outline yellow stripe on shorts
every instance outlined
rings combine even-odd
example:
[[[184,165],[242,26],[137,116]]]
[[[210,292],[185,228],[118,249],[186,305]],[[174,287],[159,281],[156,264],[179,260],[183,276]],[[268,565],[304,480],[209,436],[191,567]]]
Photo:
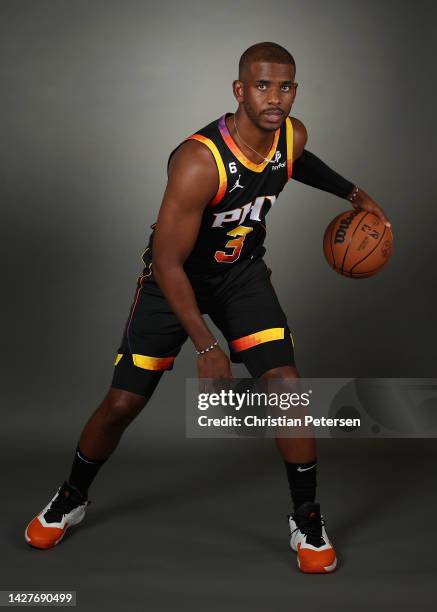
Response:
[[[132,354],[133,362],[135,366],[148,370],[158,371],[167,369],[171,368],[176,357],[177,356],[159,357],[155,357],[144,355],[136,354]]]
[[[177,356],[161,357],[163,358],[149,356],[138,354],[132,354],[132,357],[134,365],[143,369],[155,371],[165,370],[171,368],[176,357]],[[114,364],[116,367],[120,360],[123,356],[123,354],[117,354]]]

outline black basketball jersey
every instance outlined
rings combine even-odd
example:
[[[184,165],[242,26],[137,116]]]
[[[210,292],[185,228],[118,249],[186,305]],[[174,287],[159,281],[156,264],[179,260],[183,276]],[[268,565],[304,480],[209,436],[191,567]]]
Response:
[[[216,194],[204,211],[201,222],[198,237],[191,253],[183,265],[187,273],[198,274],[208,274],[229,269],[235,262],[262,255],[266,252],[263,244],[266,232],[265,218],[292,174],[293,130],[291,119],[287,117],[283,124],[276,130],[272,146],[264,162],[257,164],[251,161],[241,151],[231,136],[226,125],[225,118],[231,113],[227,113],[187,138],[201,142],[209,148],[213,155],[218,168],[219,184]],[[144,262],[149,263],[152,256],[153,231],[143,257]],[[179,146],[170,153],[169,159]]]

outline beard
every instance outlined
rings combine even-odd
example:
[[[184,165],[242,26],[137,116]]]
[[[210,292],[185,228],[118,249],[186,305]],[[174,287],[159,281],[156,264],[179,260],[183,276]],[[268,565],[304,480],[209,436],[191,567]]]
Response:
[[[243,104],[246,114],[254,125],[259,129],[266,132],[275,132],[278,127],[271,126],[260,125],[259,120],[259,116],[248,102],[243,102]],[[285,114],[284,117],[285,120]]]

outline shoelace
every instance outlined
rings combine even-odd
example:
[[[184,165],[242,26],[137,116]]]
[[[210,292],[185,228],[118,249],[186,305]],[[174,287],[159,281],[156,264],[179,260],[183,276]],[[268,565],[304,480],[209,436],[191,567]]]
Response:
[[[303,534],[307,536],[306,541],[311,544],[317,547],[322,546],[325,542],[322,536],[322,528],[325,524],[325,520],[321,516],[317,516],[314,518],[309,518],[303,517],[296,520],[296,518],[292,516],[293,520],[295,521],[297,526],[290,534],[291,535],[296,531],[300,530]]]
[[[45,515],[45,520],[48,522],[57,522],[62,519],[62,516],[69,513],[73,509],[79,505],[85,503],[85,500],[81,499],[78,494],[73,491],[69,496],[65,496],[65,487],[61,487],[56,498],[54,499]]]

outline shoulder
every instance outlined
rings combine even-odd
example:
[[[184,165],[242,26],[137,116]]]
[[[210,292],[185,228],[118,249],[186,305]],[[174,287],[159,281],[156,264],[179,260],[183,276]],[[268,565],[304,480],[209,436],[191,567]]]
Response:
[[[293,129],[293,160],[298,159],[302,154],[304,149],[307,142],[308,136],[307,130],[304,124],[298,119],[294,117],[289,117],[292,123]]]
[[[166,190],[166,196],[172,196],[180,205],[182,201],[187,201],[189,206],[202,209],[213,199],[217,192],[219,183],[219,176],[213,156],[206,146],[195,140],[185,140],[171,154],[168,166],[168,180]]]
[[[190,139],[182,142],[172,153],[169,160],[168,171],[169,176],[175,170],[179,170],[183,171],[189,169],[193,170],[197,173],[204,175],[210,175],[215,177],[217,173],[217,168],[213,154],[207,146],[198,140]]]

